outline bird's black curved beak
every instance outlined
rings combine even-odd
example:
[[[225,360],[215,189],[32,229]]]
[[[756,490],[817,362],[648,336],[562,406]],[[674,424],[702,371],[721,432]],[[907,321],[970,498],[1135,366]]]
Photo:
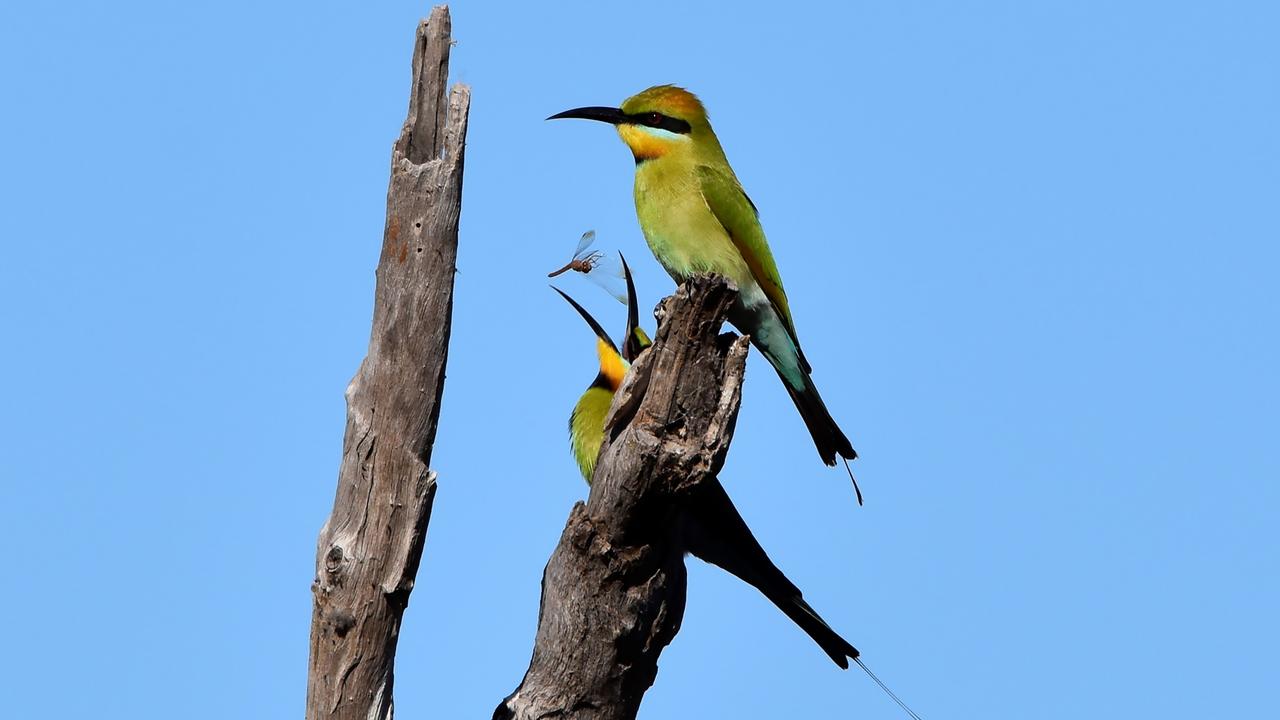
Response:
[[[581,119],[594,120],[616,125],[628,122],[629,118],[621,109],[608,107],[591,106],[567,110],[550,116],[546,120],[559,119]]]
[[[622,355],[629,362],[634,362],[647,346],[642,343],[637,333],[639,326],[639,311],[636,290],[629,267],[624,257],[619,253],[623,268],[627,289],[628,309],[626,335],[623,342]]]
[[[562,296],[577,311],[593,330],[599,340],[607,344],[614,352],[618,352],[615,344],[608,334],[596,320],[578,303],[571,297],[558,288],[552,286],[552,289]]]

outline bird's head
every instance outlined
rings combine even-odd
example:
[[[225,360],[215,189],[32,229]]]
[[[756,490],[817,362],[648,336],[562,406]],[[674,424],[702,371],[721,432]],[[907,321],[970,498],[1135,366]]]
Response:
[[[593,386],[603,387],[611,392],[616,392],[621,385],[629,366],[608,334],[592,316],[578,303],[571,297],[557,288],[553,287],[584,319],[596,334],[596,345],[599,362],[599,372]]]
[[[700,147],[719,147],[701,101],[691,92],[673,85],[659,85],[647,89],[627,99],[617,108],[594,106],[571,109],[552,116],[547,119],[576,118],[594,120],[613,124],[622,139],[631,150],[637,164],[674,153],[693,153]]]

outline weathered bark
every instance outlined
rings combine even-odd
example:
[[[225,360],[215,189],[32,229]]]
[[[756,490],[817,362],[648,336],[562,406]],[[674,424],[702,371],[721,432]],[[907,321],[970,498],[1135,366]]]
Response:
[[[718,473],[729,447],[739,406],[747,346],[746,338],[717,334],[736,293],[720,279],[695,277],[662,304],[655,344],[636,362],[614,401],[587,503],[574,505],[560,540],[544,571],[538,629],[530,666],[519,687],[497,707],[493,718],[524,720],[547,717],[616,720],[635,718],[643,694],[655,679],[659,654],[678,631],[684,609],[686,582],[680,527],[680,501]]]
[[[440,408],[450,330],[465,140],[470,90],[457,84],[445,98],[450,43],[450,15],[441,5],[417,29],[408,117],[393,150],[384,235],[378,268],[371,336],[367,355],[347,389],[347,421],[334,507],[318,538],[306,718],[382,719],[391,717],[394,657],[399,629],[421,558],[436,486],[435,475],[428,467]]]

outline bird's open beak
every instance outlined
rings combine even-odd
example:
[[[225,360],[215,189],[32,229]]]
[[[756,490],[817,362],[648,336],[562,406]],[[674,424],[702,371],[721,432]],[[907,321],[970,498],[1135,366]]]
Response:
[[[579,304],[571,297],[554,286],[551,288],[561,295],[564,299],[570,303],[589,325],[595,333],[600,341],[606,344],[616,353],[618,352],[615,344],[608,334],[592,316]]]
[[[627,115],[621,109],[608,107],[591,106],[572,109],[551,116],[546,119],[581,119],[594,120],[616,125],[629,122]]]
[[[627,362],[634,362],[644,348],[636,332],[639,324],[639,316],[637,295],[629,267],[624,257],[619,253],[622,262],[627,289],[627,301],[628,309],[626,335],[623,342],[622,355]]]

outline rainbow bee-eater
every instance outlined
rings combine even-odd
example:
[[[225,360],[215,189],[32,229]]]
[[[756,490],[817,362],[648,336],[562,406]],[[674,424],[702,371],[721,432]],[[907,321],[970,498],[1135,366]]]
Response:
[[[758,211],[741,186],[709,122],[704,106],[694,94],[669,84],[649,88],[625,100],[620,107],[582,107],[555,114],[548,119],[579,118],[612,123],[635,159],[634,199],[639,223],[650,249],[677,284],[695,274],[716,273],[733,280],[740,294],[728,317],[731,323],[746,335],[775,368],[802,417],[825,464],[834,465],[838,454],[847,461],[856,457],[855,450],[828,411],[810,376],[811,368],[802,351],[783,284],[758,217]]]
[[[741,517],[719,481],[714,478],[702,484],[683,506],[680,515],[680,537],[687,552],[705,561],[721,567],[759,590],[805,632],[842,668],[848,668],[848,658],[857,660],[859,652],[828,626],[803,598],[799,589],[775,566]],[[628,301],[627,331],[621,352],[602,327],[585,309],[564,292],[556,289],[577,311],[595,332],[599,366],[597,376],[575,405],[569,422],[571,450],[585,480],[590,484],[603,440],[607,413],[631,363],[651,342],[639,324],[635,288],[624,259]]]

